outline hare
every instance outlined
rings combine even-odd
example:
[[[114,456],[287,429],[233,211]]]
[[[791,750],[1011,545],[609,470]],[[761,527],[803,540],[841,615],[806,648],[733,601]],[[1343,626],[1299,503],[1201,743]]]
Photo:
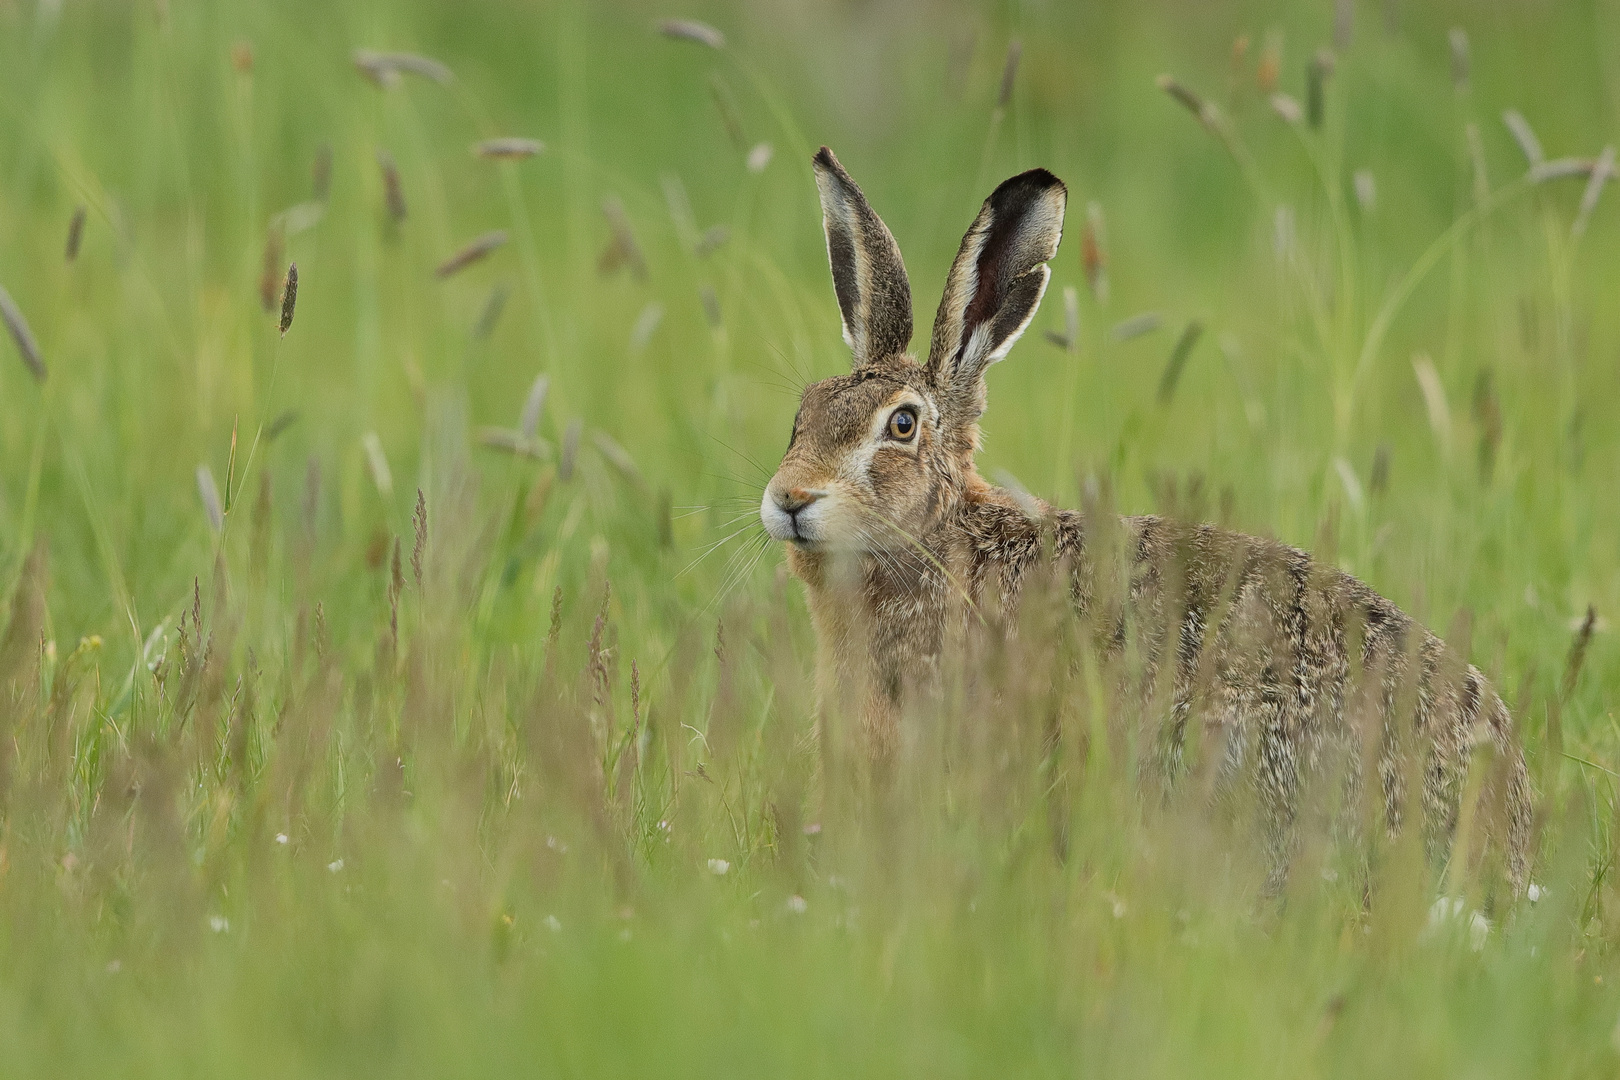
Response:
[[[948,276],[924,363],[908,355],[913,313],[908,279],[895,239],[831,152],[824,146],[813,158],[834,285],[853,370],[805,388],[785,455],[763,494],[760,513],[769,536],[785,543],[789,568],[805,584],[818,645],[818,692],[853,696],[874,756],[886,760],[898,751],[901,708],[941,679],[942,658],[968,634],[996,632],[979,611],[1013,612],[1036,567],[1056,560],[1067,576],[1069,604],[1106,631],[1103,648],[1123,649],[1127,619],[1139,621],[1149,681],[1168,663],[1162,739],[1172,768],[1189,717],[1226,736],[1225,770],[1245,773],[1259,798],[1276,874],[1284,874],[1302,784],[1335,749],[1373,745],[1386,828],[1399,827],[1408,775],[1421,777],[1425,831],[1443,854],[1456,824],[1473,750],[1488,744],[1496,754],[1482,793],[1498,811],[1494,837],[1516,892],[1526,885],[1531,828],[1531,790],[1511,715],[1485,678],[1434,636],[1357,579],[1282,543],[1151,516],[1096,519],[990,485],[974,469],[989,366],[1007,355],[1038,309],[1061,236],[1067,189],[1051,172],[1035,168],[1004,181],[986,200],[963,240]],[[1126,574],[1117,613],[1100,611],[1098,536],[1106,531],[1122,541]]]

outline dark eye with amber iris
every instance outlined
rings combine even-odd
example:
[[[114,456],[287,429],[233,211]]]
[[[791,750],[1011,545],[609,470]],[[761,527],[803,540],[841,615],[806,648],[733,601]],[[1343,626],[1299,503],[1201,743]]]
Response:
[[[891,415],[888,425],[888,432],[891,437],[899,441],[909,441],[914,437],[917,426],[917,419],[916,414],[911,408],[902,408],[897,410]]]

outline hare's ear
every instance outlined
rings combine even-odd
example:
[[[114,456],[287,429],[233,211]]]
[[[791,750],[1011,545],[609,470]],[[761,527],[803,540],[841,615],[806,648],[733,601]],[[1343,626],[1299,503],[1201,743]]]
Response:
[[[1045,263],[1055,255],[1061,237],[1066,201],[1066,187],[1045,169],[1035,169],[1006,180],[989,196],[965,237],[950,272],[933,328],[928,368],[933,384],[971,406],[974,416],[982,409],[982,379],[987,366],[1003,357],[1033,318],[1051,274]]]
[[[905,352],[912,334],[912,313],[909,283],[898,246],[886,226],[872,210],[861,191],[825,145],[812,159],[823,212],[828,253],[843,325],[843,337],[853,351],[853,363],[857,370],[882,358]]]

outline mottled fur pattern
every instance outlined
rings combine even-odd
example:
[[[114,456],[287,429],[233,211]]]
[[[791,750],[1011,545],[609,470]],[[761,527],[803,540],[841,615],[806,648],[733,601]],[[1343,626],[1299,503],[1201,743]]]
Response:
[[[1036,312],[1061,233],[1065,190],[1052,174],[1036,169],[1004,182],[983,205],[951,269],[925,364],[905,354],[911,331],[909,284],[894,239],[826,148],[815,157],[834,280],[855,369],[806,388],[786,453],[762,500],[761,515],[771,536],[787,542],[788,564],[807,587],[818,643],[818,689],[827,705],[840,702],[858,712],[876,759],[898,752],[902,708],[935,690],[951,657],[966,655],[975,635],[1015,633],[1018,608],[1029,583],[1055,567],[1075,613],[1103,655],[1132,655],[1125,694],[1159,716],[1151,770],[1168,783],[1179,774],[1190,721],[1220,740],[1220,786],[1249,785],[1262,809],[1276,882],[1286,872],[1303,794],[1313,777],[1337,771],[1356,806],[1365,785],[1377,782],[1385,828],[1400,828],[1411,781],[1419,781],[1424,832],[1436,857],[1449,847],[1476,747],[1494,748],[1481,803],[1498,811],[1487,823],[1516,891],[1527,883],[1531,822],[1530,787],[1509,711],[1481,674],[1434,636],[1354,577],[1281,543],[1163,519],[1059,510],[988,484],[974,470],[986,368],[1005,354]]]

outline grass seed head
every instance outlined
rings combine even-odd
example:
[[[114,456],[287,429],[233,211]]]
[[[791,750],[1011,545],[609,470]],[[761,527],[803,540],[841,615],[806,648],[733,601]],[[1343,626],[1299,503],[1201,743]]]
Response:
[[[725,34],[713,26],[693,20],[674,18],[661,20],[657,25],[658,32],[668,38],[693,42],[716,50],[723,49],[726,43]]]
[[[1270,95],[1269,102],[1274,112],[1287,123],[1294,125],[1301,123],[1304,117],[1304,110],[1297,100],[1285,93],[1277,92]]]
[[[1109,298],[1108,255],[1106,221],[1101,204],[1092,200],[1087,204],[1081,249],[1082,266],[1088,286],[1096,303],[1105,306]]]
[[[1584,234],[1595,209],[1605,183],[1614,175],[1616,152],[1612,144],[1605,147],[1592,170],[1571,229],[1572,236],[1577,239]]]
[[[387,150],[378,148],[377,155],[378,164],[383,177],[386,207],[390,218],[397,224],[403,222],[407,215],[407,207],[397,165],[392,155]]]
[[[503,230],[493,230],[478,237],[450,256],[436,268],[435,275],[441,279],[448,278],[482,259],[495,250],[508,242],[508,234]]]
[[[1110,331],[1110,337],[1116,342],[1125,342],[1157,330],[1162,324],[1162,316],[1156,312],[1144,312],[1126,319],[1115,325]]]
[[[373,431],[368,431],[362,438],[363,447],[366,454],[369,468],[377,490],[384,499],[391,499],[393,492],[393,480],[387,458],[378,435]]]
[[[421,588],[423,577],[423,563],[427,539],[427,508],[424,491],[419,487],[417,494],[417,499],[413,514],[414,543],[411,559],[412,570],[417,589]]]
[[[324,143],[318,147],[311,166],[312,196],[316,201],[324,203],[329,198],[333,157],[333,152],[330,144]]]
[[[740,110],[729,84],[717,71],[710,75],[711,96],[719,113],[726,132],[735,149],[741,152],[746,152],[750,145],[743,124]]]
[[[1281,30],[1275,28],[1267,31],[1256,71],[1256,83],[1263,94],[1270,94],[1276,91],[1280,78],[1283,44],[1283,35]]]
[[[618,271],[621,267],[628,266],[637,281],[645,281],[649,275],[648,267],[641,248],[632,230],[623,203],[615,196],[608,196],[602,202],[602,211],[610,226],[611,238],[598,261],[598,271],[605,276],[610,276]]]
[[[1334,47],[1340,53],[1346,52],[1349,48],[1353,37],[1355,0],[1335,0],[1334,7],[1333,41]]]
[[[707,321],[712,331],[720,331],[723,327],[722,315],[717,294],[714,288],[706,284],[700,287],[700,297]]]
[[[65,259],[70,263],[76,260],[80,249],[87,217],[86,206],[78,205],[75,210],[71,219],[65,247]]]
[[[398,85],[402,72],[429,79],[441,85],[448,85],[454,81],[454,75],[446,65],[439,61],[417,54],[398,52],[381,52],[365,49],[358,49],[353,54],[353,61],[358,71],[380,88],[388,89]]]
[[[639,354],[647,345],[660,324],[664,314],[664,307],[656,301],[649,301],[644,307],[632,327],[629,342],[630,352]]]
[[[539,423],[549,387],[549,376],[540,373],[532,383],[520,417],[520,430],[525,437],[531,439],[537,436]]]
[[[1162,376],[1158,392],[1158,400],[1161,405],[1168,405],[1173,398],[1174,393],[1187,362],[1202,334],[1203,326],[1201,320],[1193,319],[1187,325],[1173,349]]]
[[[1538,137],[1522,113],[1515,109],[1508,109],[1502,113],[1502,119],[1526,159],[1528,166],[1533,170],[1545,162],[1543,150]]]
[[[511,290],[504,282],[497,282],[491,289],[472,332],[475,339],[487,339],[498,324]]]
[[[592,437],[593,443],[600,454],[621,476],[637,488],[646,488],[646,482],[639,468],[627,450],[605,432],[593,430]]]
[[[1306,103],[1306,113],[1307,121],[1313,130],[1320,130],[1325,116],[1325,101],[1326,83],[1336,67],[1334,55],[1329,49],[1319,49],[1307,66],[1306,79],[1307,86]]]
[[[21,311],[7,290],[0,285],[0,321],[4,322],[17,348],[23,362],[38,381],[43,382],[47,376],[47,370],[38,345]]]
[[[774,154],[774,148],[770,142],[759,142],[750,149],[746,161],[746,168],[753,173],[762,173],[768,166]]]
[[[264,437],[266,444],[271,443],[292,426],[300,417],[300,413],[294,409],[287,409],[276,416],[265,430]]]
[[[1371,170],[1365,168],[1356,170],[1353,176],[1353,187],[1359,205],[1366,211],[1372,211],[1376,205],[1377,193],[1376,179]]]
[[[1452,27],[1448,33],[1450,51],[1451,75],[1454,87],[1460,94],[1469,88],[1471,70],[1470,55],[1470,42],[1466,31],[1460,27]]]
[[[200,498],[211,529],[217,534],[222,532],[224,524],[224,512],[218,487],[210,467],[206,464],[200,464],[196,471],[196,481]]]
[[[473,153],[478,157],[494,160],[521,160],[538,155],[545,150],[545,144],[538,140],[519,137],[501,137],[481,141],[473,145]]]
[[[730,230],[725,224],[717,224],[706,230],[699,238],[694,247],[694,254],[701,258],[705,258],[725,245],[730,240]]]
[[[298,272],[296,263],[290,263],[282,290],[281,313],[279,323],[280,335],[284,337],[292,325],[296,303],[298,287]]]
[[[558,479],[564,482],[571,481],[577,461],[578,449],[583,429],[583,420],[577,417],[570,421],[564,432],[558,466]]]

